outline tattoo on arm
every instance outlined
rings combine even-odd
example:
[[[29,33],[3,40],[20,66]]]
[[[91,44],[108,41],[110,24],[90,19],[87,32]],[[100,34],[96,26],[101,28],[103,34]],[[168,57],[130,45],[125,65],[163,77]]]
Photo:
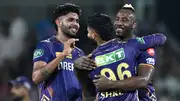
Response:
[[[40,71],[45,78],[47,78],[52,74],[45,69],[43,68],[41,69],[40,70]]]

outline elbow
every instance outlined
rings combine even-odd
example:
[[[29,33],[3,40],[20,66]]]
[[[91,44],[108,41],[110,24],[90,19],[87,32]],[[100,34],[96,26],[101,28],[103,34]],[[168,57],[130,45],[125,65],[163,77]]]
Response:
[[[167,37],[163,34],[159,34],[160,38],[160,45],[164,45],[167,40]]]
[[[36,74],[37,73],[33,73],[32,78],[32,80],[37,86],[40,82]]]
[[[142,78],[141,83],[141,87],[139,88],[146,88],[150,80],[147,78]]]
[[[167,38],[165,35],[162,35],[163,44],[166,42]]]

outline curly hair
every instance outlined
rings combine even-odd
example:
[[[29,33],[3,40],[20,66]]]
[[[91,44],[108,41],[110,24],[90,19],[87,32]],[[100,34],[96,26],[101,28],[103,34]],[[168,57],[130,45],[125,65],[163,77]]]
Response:
[[[71,3],[65,3],[67,4],[57,6],[55,10],[53,12],[53,23],[55,26],[56,31],[57,29],[57,25],[55,24],[55,20],[59,17],[67,14],[71,12],[79,14],[77,15],[80,16],[81,14],[81,10],[79,6]]]

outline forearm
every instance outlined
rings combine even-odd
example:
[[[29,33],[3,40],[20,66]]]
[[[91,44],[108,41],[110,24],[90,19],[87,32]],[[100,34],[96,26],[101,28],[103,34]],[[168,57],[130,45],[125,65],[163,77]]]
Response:
[[[59,55],[58,56],[58,57],[53,60],[46,65],[38,69],[33,72],[33,79],[34,83],[38,84],[41,83],[41,82],[46,80],[54,71],[58,66],[61,60],[62,61],[64,59],[65,55],[61,54]]]
[[[149,80],[147,78],[139,76],[135,76],[137,77],[133,77],[123,80],[113,81],[112,85],[112,89],[115,89],[118,90],[116,89],[121,90],[132,90],[146,87],[149,82]]]

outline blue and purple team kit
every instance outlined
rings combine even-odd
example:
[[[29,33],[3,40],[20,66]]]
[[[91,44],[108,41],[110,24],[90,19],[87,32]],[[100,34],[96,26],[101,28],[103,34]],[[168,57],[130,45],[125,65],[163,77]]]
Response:
[[[134,39],[131,39],[127,41],[120,41],[116,39],[112,40],[101,45],[92,52],[92,57],[95,61],[98,67],[96,68],[98,69],[92,70],[89,74],[89,75],[92,80],[95,79],[95,75],[103,75],[109,79],[112,80],[116,81],[117,80],[123,80],[130,77],[138,75],[137,74],[137,63],[146,63],[155,65],[154,64],[153,59],[149,57],[149,58],[146,59],[146,61],[137,61],[138,58],[142,51],[144,51],[149,48],[161,45],[163,45],[166,40],[166,36],[165,38],[162,34],[156,34],[152,35],[143,37],[138,37]],[[114,91],[99,92],[97,88],[98,97],[98,101],[139,101],[138,92],[138,90],[124,91],[120,90]]]
[[[148,50],[142,52],[138,58],[138,60],[137,64],[139,65],[143,64],[144,65],[151,65],[154,69],[156,58],[155,50],[154,48],[151,48],[147,49]],[[139,97],[140,101],[157,101],[157,99],[155,93],[155,89],[153,84],[151,80],[149,84],[148,84],[146,88],[139,89],[138,92]]]
[[[139,55],[144,50],[148,48],[156,46],[161,45],[165,42],[166,38],[162,35],[160,34],[156,34],[158,35],[154,35],[133,39],[129,40],[125,42],[126,41],[120,41],[115,39],[100,46],[96,49],[94,50],[92,55],[96,62],[98,66],[98,68],[90,72],[89,75],[91,79],[94,79],[94,76],[99,74],[103,75],[112,80],[122,80],[136,75],[136,69],[137,61],[136,61]],[[74,48],[74,49],[71,54],[68,55],[64,60],[60,62],[57,68],[47,80],[43,82],[38,85],[39,93],[39,97],[40,101],[82,101],[82,92],[80,83],[78,81],[74,72],[74,63],[73,65],[74,60],[84,55],[83,51],[78,48]],[[40,42],[37,46],[34,52],[33,62],[39,61],[43,61],[47,63],[51,62],[54,59],[63,51],[64,45],[54,36],[46,40]],[[116,91],[98,92],[98,95],[99,101],[138,101],[138,94],[137,90],[132,90],[134,91]],[[153,60],[148,60],[148,58],[147,57],[146,61],[139,61],[139,63],[144,63],[148,61],[150,65],[152,61]],[[148,93],[152,93],[149,90],[148,91]],[[151,59],[150,56],[149,59]]]
[[[74,63],[73,65],[74,60],[85,54],[80,50],[81,49],[75,47],[72,52],[72,53],[67,56],[66,57],[64,60],[60,62],[57,68],[47,80],[38,85],[39,93],[39,97],[40,101],[82,101],[82,94],[81,87],[76,76],[74,72]],[[33,62],[39,61],[43,61],[47,63],[51,62],[54,58],[55,59],[57,55],[61,54],[62,50],[63,52],[64,47],[63,43],[57,40],[55,36],[52,37],[46,40],[40,42],[37,46],[34,52],[34,55]]]

